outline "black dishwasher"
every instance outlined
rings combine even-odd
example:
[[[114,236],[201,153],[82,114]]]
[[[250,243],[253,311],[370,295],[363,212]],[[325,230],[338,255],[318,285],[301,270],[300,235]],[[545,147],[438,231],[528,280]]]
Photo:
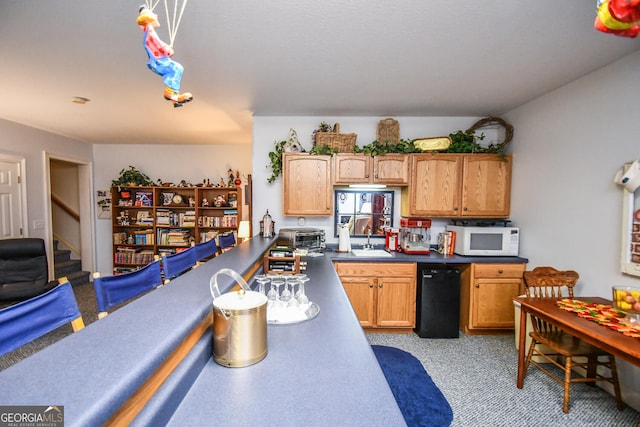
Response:
[[[422,338],[459,338],[460,291],[460,270],[454,267],[435,265],[419,265],[417,289],[416,324],[415,332]]]

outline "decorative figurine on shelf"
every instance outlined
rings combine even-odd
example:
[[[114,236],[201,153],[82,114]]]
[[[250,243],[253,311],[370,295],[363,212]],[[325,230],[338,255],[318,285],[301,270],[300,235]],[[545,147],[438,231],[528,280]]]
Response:
[[[193,197],[189,197],[188,199],[188,203],[189,207],[195,207],[195,199]]]
[[[214,203],[216,207],[221,207],[225,205],[226,201],[223,195],[218,195],[215,200]]]
[[[192,94],[188,92],[180,93],[180,88],[181,80],[184,69],[181,64],[171,59],[174,53],[173,47],[163,42],[159,37],[155,30],[160,24],[158,20],[158,16],[149,9],[146,5],[141,5],[139,11],[139,15],[136,22],[144,32],[143,44],[148,57],[147,65],[150,70],[163,77],[163,81],[165,85],[164,94],[164,98],[173,103],[173,107],[180,107],[185,103],[191,101],[193,98]]]
[[[237,187],[241,185],[242,183],[242,181],[240,177],[240,172],[238,171],[236,171],[236,177],[234,182],[236,186]]]
[[[234,185],[235,177],[233,172],[232,169],[229,169],[227,173],[228,173],[228,181],[227,186],[229,187],[233,187]]]
[[[208,207],[209,205],[208,199],[207,198],[203,198],[202,201],[202,207]]]
[[[290,128],[290,135],[289,140],[285,143],[283,148],[285,153],[296,153],[304,151],[298,139],[297,132],[292,128]]]
[[[220,178],[220,184],[219,182],[218,187],[226,187],[226,182],[225,184],[224,178]]]
[[[128,211],[124,210],[126,211],[121,211],[119,216],[117,219],[118,225],[122,226],[126,226],[130,225],[130,220]]]

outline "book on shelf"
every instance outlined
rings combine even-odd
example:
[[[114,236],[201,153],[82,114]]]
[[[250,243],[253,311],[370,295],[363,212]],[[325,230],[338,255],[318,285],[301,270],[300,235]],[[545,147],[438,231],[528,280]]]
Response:
[[[138,230],[134,231],[135,243],[139,245],[154,245],[154,233],[153,229],[144,229],[142,230]]]
[[[200,232],[200,242],[203,243],[208,241],[212,239],[216,239],[219,233],[216,231],[208,231],[204,232]]]
[[[154,221],[152,216],[150,212],[148,211],[138,211],[137,214],[136,219],[136,223],[139,225],[153,225]]]
[[[155,255],[153,250],[133,247],[127,246],[118,246],[114,255],[114,263],[119,264],[147,264],[153,261]]]
[[[437,250],[440,254],[447,255],[453,255],[454,251],[455,239],[455,231],[447,231],[439,233],[438,238],[438,250]]]
[[[170,221],[171,211],[167,209],[157,209],[156,212],[156,222],[158,226],[161,226],[166,225],[166,226],[170,225]]]
[[[157,229],[157,245],[180,246],[186,246],[190,245],[191,240],[191,233],[189,230],[168,228],[166,229]]]

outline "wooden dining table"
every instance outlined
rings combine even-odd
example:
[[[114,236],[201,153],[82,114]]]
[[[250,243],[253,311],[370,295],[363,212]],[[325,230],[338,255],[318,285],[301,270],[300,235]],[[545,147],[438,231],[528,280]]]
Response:
[[[517,387],[522,389],[525,373],[524,368],[527,349],[526,345],[527,313],[546,321],[558,327],[564,331],[585,341],[621,359],[640,367],[640,339],[625,335],[608,327],[578,316],[577,314],[561,309],[557,304],[558,298],[543,298],[517,297],[513,300],[520,304],[520,321],[518,363]],[[577,297],[573,299],[593,303],[610,305],[612,301],[599,297]]]

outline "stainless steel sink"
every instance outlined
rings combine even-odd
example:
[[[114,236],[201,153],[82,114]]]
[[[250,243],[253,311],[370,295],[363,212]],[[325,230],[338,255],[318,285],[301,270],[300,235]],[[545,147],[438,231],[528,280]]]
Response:
[[[355,256],[366,257],[390,257],[393,255],[388,252],[382,249],[352,249],[351,254]]]

